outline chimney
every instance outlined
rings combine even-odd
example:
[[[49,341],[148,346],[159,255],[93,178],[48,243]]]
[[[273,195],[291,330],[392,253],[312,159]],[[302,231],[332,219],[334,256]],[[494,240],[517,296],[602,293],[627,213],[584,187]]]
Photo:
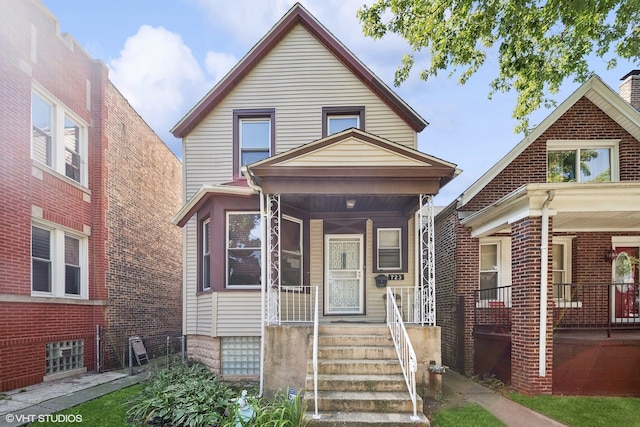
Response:
[[[620,96],[632,105],[635,109],[640,111],[640,70],[637,69],[630,72],[621,78],[622,83],[620,84],[619,89]]]

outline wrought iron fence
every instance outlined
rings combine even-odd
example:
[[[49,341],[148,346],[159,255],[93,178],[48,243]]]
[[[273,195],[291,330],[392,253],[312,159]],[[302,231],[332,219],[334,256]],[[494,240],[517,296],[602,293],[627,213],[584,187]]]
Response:
[[[475,291],[474,300],[474,317],[476,326],[507,329],[511,329],[511,286],[492,288]]]

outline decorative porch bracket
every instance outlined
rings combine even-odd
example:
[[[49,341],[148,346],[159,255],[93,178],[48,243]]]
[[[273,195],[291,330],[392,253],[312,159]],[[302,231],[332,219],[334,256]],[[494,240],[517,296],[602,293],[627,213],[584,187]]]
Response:
[[[423,325],[436,326],[435,285],[435,264],[434,223],[434,207],[432,195],[420,194],[419,199],[419,222],[420,256],[420,282],[418,287],[420,291],[417,296],[419,300],[418,305],[421,308],[415,312],[421,317],[415,320]]]
[[[280,194],[266,194],[267,224],[267,264],[267,281],[268,285],[267,289],[266,308],[266,324],[280,324],[279,301],[280,286],[281,282],[280,259],[281,240],[280,237],[281,219]]]

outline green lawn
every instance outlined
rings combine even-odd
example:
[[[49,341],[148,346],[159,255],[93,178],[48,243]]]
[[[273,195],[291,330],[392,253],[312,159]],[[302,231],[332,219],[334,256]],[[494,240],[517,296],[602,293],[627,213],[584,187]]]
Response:
[[[475,404],[470,404],[465,406],[449,409],[444,409],[437,412],[432,422],[432,427],[501,427],[505,425],[491,414],[479,405]]]
[[[60,412],[56,414],[82,416],[82,422],[57,422],[62,418],[58,417],[54,422],[33,423],[29,425],[35,426],[61,427],[96,426],[94,427],[119,426],[127,426],[126,417],[126,409],[125,402],[133,396],[139,393],[141,389],[141,385],[135,385],[114,392]]]

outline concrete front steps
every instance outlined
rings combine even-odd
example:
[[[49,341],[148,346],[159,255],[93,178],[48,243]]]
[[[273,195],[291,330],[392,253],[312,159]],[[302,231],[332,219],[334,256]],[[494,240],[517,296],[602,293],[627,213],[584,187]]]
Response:
[[[378,325],[323,325],[319,327],[318,360],[318,407],[319,419],[312,419],[315,411],[313,377],[312,346],[309,350],[309,360],[306,381],[305,401],[307,408],[306,418],[310,427],[339,426],[375,426],[379,427],[404,426],[430,426],[429,422],[422,412],[423,405],[421,397],[417,397],[417,410],[418,420],[412,419],[413,407],[388,327],[384,324]]]

